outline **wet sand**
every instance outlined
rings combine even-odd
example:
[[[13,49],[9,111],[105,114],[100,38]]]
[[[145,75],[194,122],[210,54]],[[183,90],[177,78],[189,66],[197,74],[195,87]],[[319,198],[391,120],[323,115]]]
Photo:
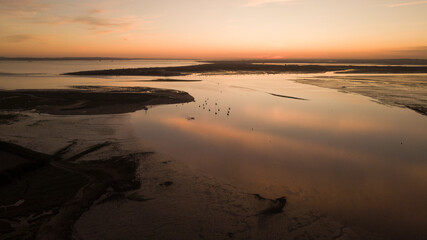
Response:
[[[427,67],[421,66],[366,66],[350,65],[346,66],[340,65],[305,65],[285,64],[281,65],[265,64],[254,64],[244,61],[240,62],[226,61],[218,61],[205,64],[191,66],[173,67],[140,68],[124,69],[97,70],[93,71],[84,71],[68,73],[64,73],[67,75],[104,75],[127,76],[183,76],[193,74],[272,74],[295,73],[316,73],[335,72],[344,74],[355,73],[373,73],[377,74],[384,73],[427,73]]]
[[[405,107],[415,111],[423,115],[427,115],[427,85],[426,80],[427,76],[420,75],[385,76],[366,76],[360,75],[362,76],[325,76],[302,78],[294,80],[297,82],[327,88],[335,89],[341,92],[350,93],[354,93],[366,96],[381,104],[400,107]]]
[[[183,165],[159,154],[142,149],[127,127],[129,119],[127,114],[98,114],[107,112],[103,104],[97,105],[93,97],[83,91],[90,90],[96,96],[112,101],[118,96],[123,97],[123,90],[109,90],[83,87],[76,90],[46,91],[3,91],[1,97],[13,104],[6,109],[26,116],[17,121],[0,125],[1,136],[0,151],[4,163],[2,171],[10,173],[0,187],[0,223],[1,239],[213,239],[353,239],[365,239],[370,234],[362,233],[319,213],[297,208],[295,203],[286,201],[286,196],[278,196],[274,199],[267,199],[255,193],[247,193],[225,182],[193,172]],[[152,89],[143,94],[155,94],[156,103],[177,102],[177,93],[181,102],[193,100],[186,94]],[[69,110],[69,105],[74,105],[77,98],[86,101],[78,110]],[[144,98],[134,100],[141,106],[153,105],[153,101]],[[56,100],[61,96],[66,100],[60,103]],[[140,91],[132,88],[129,94]],[[118,113],[110,108],[108,113]],[[27,110],[35,108],[38,113]]]
[[[2,186],[0,186],[2,209],[0,221],[4,227],[1,231],[6,239],[32,239],[37,236],[41,239],[61,239],[71,235],[72,226],[67,223],[75,221],[80,215],[84,211],[110,187],[117,191],[122,191],[139,187],[138,182],[134,182],[135,163],[125,157],[87,163],[74,164],[70,158],[64,159],[61,154],[49,155],[33,151],[11,143],[0,142],[1,147],[0,152],[2,163],[9,166],[0,173]]]
[[[19,118],[23,116],[23,115],[12,113],[0,113],[0,124],[8,124],[19,120]]]
[[[28,137],[28,133],[34,133],[36,128],[43,132],[39,135],[43,145],[53,148],[56,144],[52,140],[45,137],[50,135],[49,131],[54,131],[61,128],[61,122],[52,122],[53,126],[45,127],[47,120],[42,118],[25,125],[18,125],[26,121],[33,121],[35,116],[28,111],[33,110],[39,113],[45,113],[63,115],[83,115],[114,114],[135,111],[151,105],[181,103],[194,100],[188,93],[172,90],[144,88],[90,87],[83,86],[72,89],[58,90],[26,90],[0,91],[0,109],[8,111],[1,114],[1,120],[0,124],[7,125],[6,129],[11,129],[12,139],[7,137],[8,131],[3,128],[0,144],[0,157],[1,161],[0,174],[0,231],[2,235],[0,239],[68,239],[72,234],[73,222],[109,189],[114,192],[122,192],[139,188],[140,182],[134,179],[138,164],[136,160],[137,156],[149,154],[145,152],[135,152],[118,156],[100,157],[94,156],[96,161],[84,162],[77,162],[82,158],[111,145],[112,142],[101,142],[89,146],[79,147],[79,136],[54,152],[49,154],[38,152],[22,146],[12,143],[14,137],[20,139]],[[72,130],[84,134],[84,130],[77,127]],[[23,145],[31,144],[38,140],[32,139]],[[64,134],[60,142],[66,141],[68,136]],[[42,148],[38,151],[46,152],[46,148]]]

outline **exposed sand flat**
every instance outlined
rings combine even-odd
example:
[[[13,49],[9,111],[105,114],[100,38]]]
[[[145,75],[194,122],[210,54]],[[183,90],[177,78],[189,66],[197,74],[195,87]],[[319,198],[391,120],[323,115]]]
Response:
[[[120,138],[127,135],[115,132],[126,127],[122,126],[114,130],[111,126],[122,121],[124,116],[120,115],[87,117],[83,116],[56,116],[28,113],[27,118],[9,125],[0,125],[2,134],[1,139],[9,142],[0,142],[0,153],[2,165],[9,168],[1,171],[2,181],[0,187],[0,225],[1,239],[70,239],[74,221],[102,195],[109,189],[114,192],[121,192],[139,188],[139,181],[135,181],[135,172],[139,163],[134,159],[147,153],[141,152],[135,153],[120,151],[113,137]]]
[[[10,113],[0,113],[0,124],[6,124],[16,121],[20,120],[18,119],[24,116],[24,115],[14,113],[8,112]]]
[[[310,73],[339,72],[343,74],[352,73],[427,73],[427,67],[421,66],[354,66],[350,65],[346,66],[340,65],[299,65],[291,64],[287,65],[259,64],[252,64],[249,62],[230,62],[223,61],[219,62],[214,62],[207,64],[195,65],[191,66],[173,67],[139,68],[101,70],[66,73],[66,75],[106,75],[129,76],[181,76],[193,74],[262,74],[299,73]]]
[[[53,90],[26,90],[0,91],[0,109],[5,110],[30,110],[35,109],[37,112],[62,115],[82,115],[105,114],[114,114],[130,112],[146,108],[149,105],[165,104],[180,103],[194,101],[194,98],[187,93],[181,91],[139,87],[106,87],[80,86],[73,89]]]
[[[326,76],[307,78],[303,78],[295,79],[296,82],[318,86],[327,88],[336,89],[342,92],[355,93],[370,97],[382,104],[401,107],[406,107],[426,116],[427,114],[427,76],[422,75],[380,76],[372,76],[374,75],[362,76]]]

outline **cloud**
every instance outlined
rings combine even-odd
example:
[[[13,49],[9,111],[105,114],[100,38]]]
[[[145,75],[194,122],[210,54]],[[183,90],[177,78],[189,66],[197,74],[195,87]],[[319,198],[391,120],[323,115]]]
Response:
[[[423,52],[427,53],[427,46],[418,46],[420,47],[415,47],[411,48],[398,50],[398,51],[405,52]]]
[[[32,0],[0,0],[0,15],[7,16],[26,16],[50,9],[51,5],[38,3],[36,1]]]
[[[399,49],[392,51],[392,54],[397,55],[401,57],[415,57],[425,59],[427,58],[427,46],[418,46],[420,47],[415,47],[403,49]]]
[[[273,3],[279,3],[290,2],[294,0],[250,0],[245,4],[244,5],[244,6],[249,7],[253,7],[266,4]]]
[[[29,34],[14,34],[16,35],[12,35],[1,37],[2,40],[6,42],[18,43],[28,41],[39,41],[40,39],[38,36]]]
[[[106,18],[99,15],[104,12],[101,10],[89,10],[86,14],[79,16],[74,17],[66,16],[37,17],[32,17],[26,18],[27,21],[34,24],[62,25],[63,24],[78,24],[83,26],[87,29],[99,34],[107,33],[128,31],[132,29],[136,20],[132,17]]]
[[[105,11],[100,9],[93,9],[89,10],[89,14],[90,13],[94,14],[105,13]]]
[[[77,17],[69,19],[70,24],[71,23],[77,23],[82,24],[87,26],[91,29],[108,28],[112,28],[127,29],[130,27],[131,23],[125,19],[123,18],[109,19],[105,19],[97,17],[91,16],[83,16],[81,17]]]
[[[39,0],[0,0],[0,18],[4,17],[6,18],[17,19],[32,24],[57,25],[74,24],[82,27],[97,34],[103,34],[117,32],[125,32],[131,30],[139,24],[145,24],[151,22],[149,21],[131,16],[115,17],[109,17],[106,10],[96,8],[83,11],[76,15],[58,15],[50,5],[40,3]],[[38,13],[49,10],[49,14],[36,14]]]
[[[389,7],[393,8],[396,7],[408,6],[415,5],[427,4],[427,1],[414,1],[410,2],[398,3],[389,5]]]

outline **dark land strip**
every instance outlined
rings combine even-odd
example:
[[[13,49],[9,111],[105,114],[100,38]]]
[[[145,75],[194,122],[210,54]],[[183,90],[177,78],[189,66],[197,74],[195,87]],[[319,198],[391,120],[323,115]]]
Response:
[[[200,82],[203,80],[199,80],[183,79],[173,79],[165,78],[160,78],[162,79],[145,80],[136,80],[139,82]]]
[[[211,62],[206,64],[186,66],[172,67],[135,68],[86,71],[73,72],[69,73],[65,73],[65,75],[104,75],[127,76],[183,76],[193,74],[219,74],[223,73],[242,74],[270,74],[293,73],[316,73],[335,72],[343,74],[356,73],[370,73],[374,74],[395,73],[427,73],[427,67],[423,66],[364,66],[350,65],[346,66],[340,65],[307,65],[285,64],[281,65],[265,64],[254,64],[247,62],[220,61],[222,62]]]
[[[191,102],[195,99],[186,92],[174,90],[152,88],[140,87],[106,87],[84,86],[79,86],[71,89],[53,90],[22,90],[0,91],[0,110],[9,111],[35,110],[40,113],[45,113],[57,115],[85,115],[108,114],[115,114],[132,112],[143,109],[150,105],[169,104]],[[13,116],[8,117],[6,114],[4,118],[12,118]]]
[[[308,100],[308,99],[296,97],[284,95],[277,94],[271,93],[266,92],[269,94],[276,97],[286,98],[290,99],[301,100]]]

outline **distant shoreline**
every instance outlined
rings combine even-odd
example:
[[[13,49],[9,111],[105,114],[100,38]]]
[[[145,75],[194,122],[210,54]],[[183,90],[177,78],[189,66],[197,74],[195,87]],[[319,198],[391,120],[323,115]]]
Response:
[[[232,60],[208,59],[186,58],[131,58],[109,57],[0,57],[0,61],[76,61],[80,60],[91,61],[104,61],[115,60],[119,61],[124,60],[186,60],[190,61],[211,62],[232,62],[255,63],[293,63],[316,64],[368,64],[391,65],[427,65],[427,59],[396,58],[396,59],[325,59],[256,59],[236,59]]]
[[[211,61],[204,64],[174,67],[162,67],[140,68],[114,69],[102,70],[84,71],[65,73],[63,75],[114,76],[182,76],[194,74],[277,74],[292,73],[297,74],[334,72],[342,74],[366,73],[367,74],[385,74],[389,73],[393,74],[406,73],[427,73],[427,66],[373,66],[339,65],[311,65],[285,64],[281,65],[267,64],[252,64],[252,62],[244,61]]]
[[[103,57],[70,57],[48,58],[43,58],[21,57],[11,58],[7,57],[0,57],[0,61],[101,61],[118,60],[116,61],[125,60],[181,60],[196,61],[199,59],[191,59],[171,58],[125,58]]]

